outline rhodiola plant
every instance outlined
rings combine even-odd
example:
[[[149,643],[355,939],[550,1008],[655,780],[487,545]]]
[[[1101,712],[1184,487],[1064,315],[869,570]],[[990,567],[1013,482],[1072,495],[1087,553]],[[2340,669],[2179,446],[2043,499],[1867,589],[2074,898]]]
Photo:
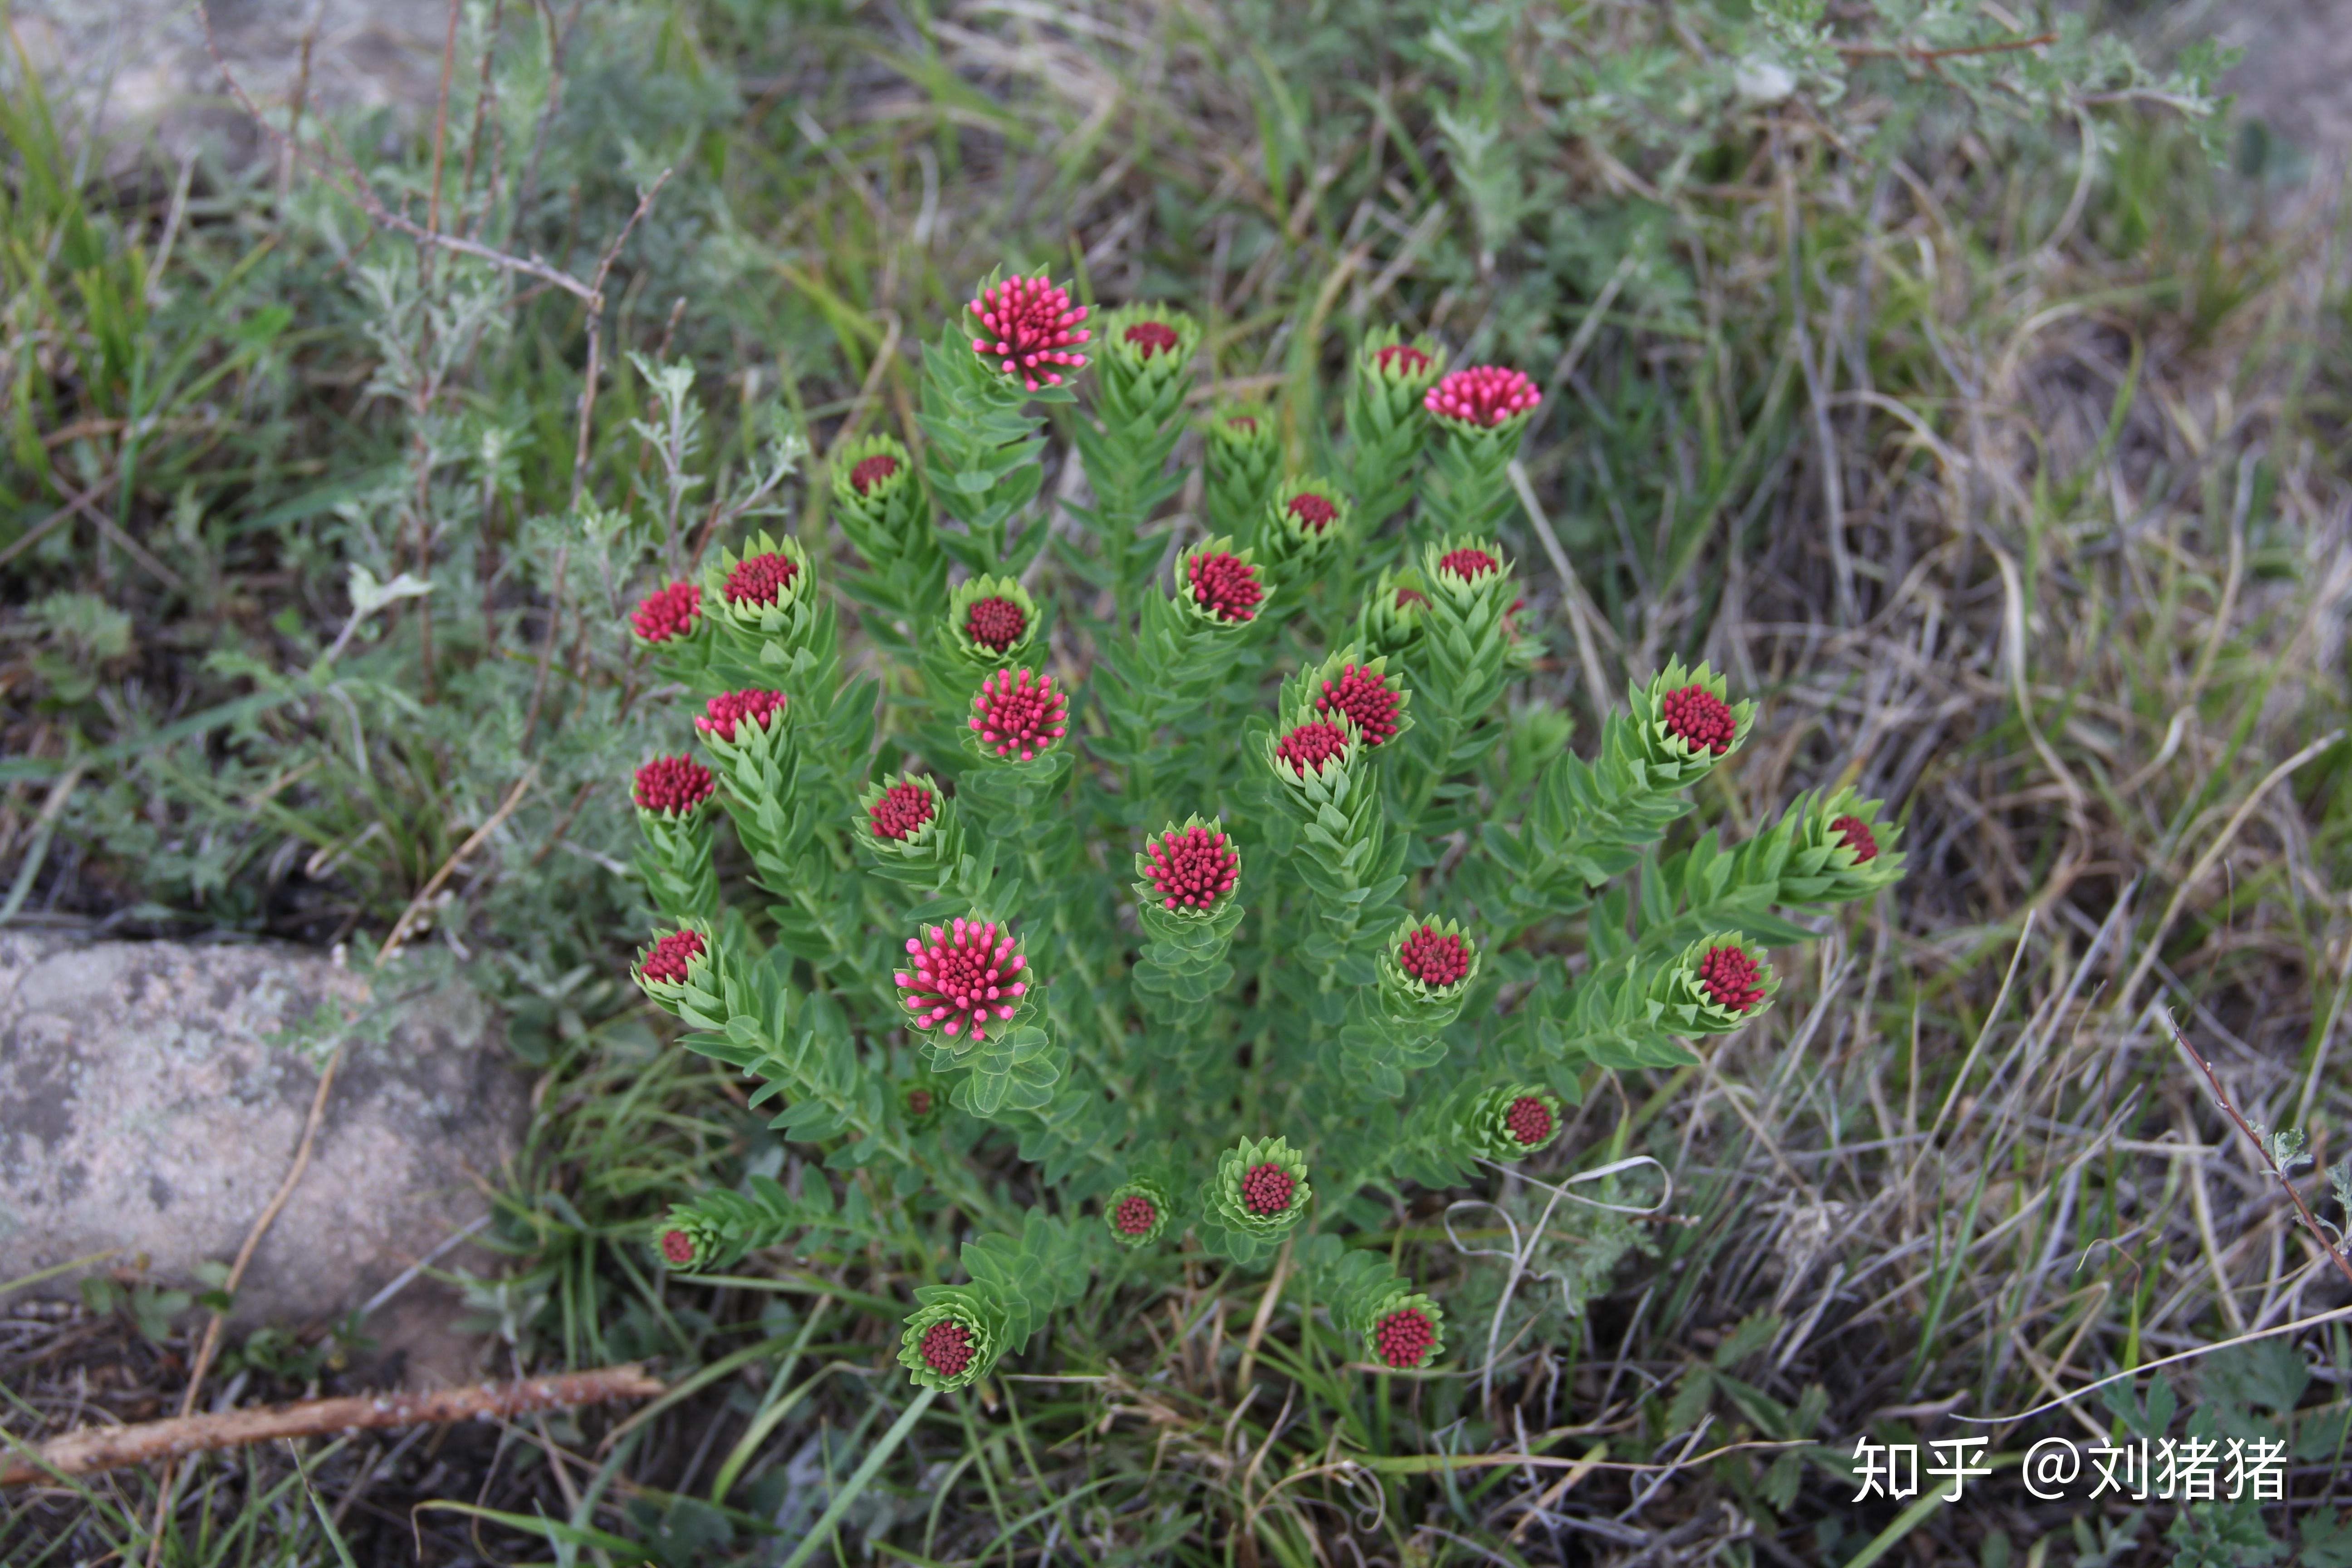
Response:
[[[1557,717],[1515,715],[1502,700],[1535,652],[1518,566],[1503,543],[1517,506],[1509,470],[1540,393],[1509,367],[1450,364],[1435,342],[1375,331],[1356,353],[1332,431],[1284,431],[1269,407],[1202,405],[1197,323],[1149,303],[1097,315],[1043,276],[992,279],[925,353],[919,430],[845,443],[827,479],[841,541],[757,533],[645,597],[631,627],[677,689],[679,754],[650,758],[635,777],[645,889],[663,919],[634,972],[697,1050],[742,1071],[774,1130],[809,1156],[791,1188],[767,1176],[681,1200],[654,1238],[673,1269],[722,1271],[756,1248],[894,1247],[922,1275],[899,1357],[917,1382],[941,1390],[977,1380],[1101,1278],[1132,1282],[1198,1253],[1262,1269],[1286,1247],[1310,1300],[1380,1368],[1430,1369],[1445,1358],[1444,1311],[1349,1233],[1390,1226],[1407,1191],[1472,1184],[1549,1145],[1601,1071],[1696,1062],[1689,1042],[1752,1022],[1778,989],[1767,951],[1809,934],[1792,917],[1874,894],[1901,875],[1896,829],[1851,790],[1802,798],[1748,841],[1669,836],[1698,784],[1747,741],[1756,709],[1712,669],[1671,662],[1634,687],[1581,757]],[[1041,500],[1049,413],[1068,430],[1084,498]],[[854,604],[881,673],[845,672],[836,595]],[[723,889],[711,868],[723,824],[750,875]],[[1201,514],[1176,512],[1190,449],[1202,452]],[[1333,472],[1287,471],[1295,450],[1332,453]]]

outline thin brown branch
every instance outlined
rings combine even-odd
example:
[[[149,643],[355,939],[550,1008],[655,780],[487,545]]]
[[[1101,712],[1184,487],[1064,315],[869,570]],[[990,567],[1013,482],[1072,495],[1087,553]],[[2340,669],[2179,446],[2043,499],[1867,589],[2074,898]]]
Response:
[[[2032,37],[1989,44],[1930,49],[1909,46],[1876,46],[1869,45],[1838,46],[1837,52],[1848,58],[1898,58],[1929,65],[1946,59],[2001,54],[2047,46],[2059,40],[2057,33],[2045,33]]]
[[[60,1436],[0,1468],[0,1488],[17,1487],[267,1441],[472,1419],[509,1419],[534,1412],[658,1395],[666,1387],[637,1363],[584,1372],[420,1394],[389,1393],[303,1401],[274,1408],[228,1411],[109,1428],[86,1428]]]
[[[537,779],[539,769],[536,763],[518,780],[496,811],[459,845],[407,905],[384,942],[379,962],[391,958],[398,950],[428,901],[440,890],[461,863],[519,806],[529,786]]]
[[[2258,1151],[2266,1167],[2294,1205],[2301,1222],[2347,1283],[2352,1283],[2352,1265],[2312,1214],[2296,1186],[2275,1159],[2270,1147],[2234,1107],[2210,1063],[2189,1042],[2167,1010],[2162,1016],[2177,1045],[2190,1057],[2208,1080],[2218,1105]]]

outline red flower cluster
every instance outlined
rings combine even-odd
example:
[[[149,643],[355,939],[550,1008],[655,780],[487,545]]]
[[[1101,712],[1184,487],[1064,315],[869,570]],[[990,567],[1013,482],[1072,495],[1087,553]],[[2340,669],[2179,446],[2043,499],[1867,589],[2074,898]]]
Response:
[[[1277,744],[1276,754],[1303,778],[1310,772],[1319,774],[1327,763],[1339,756],[1345,748],[1347,738],[1344,731],[1335,724],[1324,721],[1311,721],[1291,730]]]
[[[1509,1133],[1521,1145],[1530,1147],[1541,1143],[1551,1135],[1555,1121],[1549,1110],[1541,1100],[1531,1096],[1522,1096],[1513,1100],[1506,1111],[1505,1125]]]
[[[906,946],[914,964],[911,972],[897,972],[894,983],[908,994],[905,1000],[913,1027],[926,1031],[937,1026],[950,1038],[968,1029],[974,1042],[987,1038],[984,1026],[992,1013],[998,1021],[1009,1019],[1016,1013],[1015,1000],[1025,994],[1027,983],[1016,977],[1025,969],[1025,957],[1013,952],[1014,939],[995,922],[975,922],[958,918],[949,930],[935,926],[928,929],[927,940],[908,938]]]
[[[1310,491],[1295,496],[1287,503],[1287,511],[1319,536],[1337,516],[1336,509],[1328,499]]]
[[[1394,607],[1401,611],[1410,605],[1425,608],[1430,602],[1427,596],[1419,591],[1409,586],[1399,586],[1396,591]]]
[[[688,582],[674,582],[643,599],[630,618],[637,636],[656,644],[689,637],[694,633],[699,615],[699,587]]]
[[[893,841],[904,841],[936,815],[936,797],[931,790],[919,783],[905,782],[890,786],[869,810],[870,826],[877,837]]]
[[[1475,427],[1497,426],[1539,404],[1541,395],[1531,380],[1522,372],[1503,367],[1480,365],[1449,373],[1426,394],[1423,405],[1431,414]]]
[[[1254,435],[1258,427],[1258,421],[1252,416],[1232,416],[1225,422],[1230,427],[1242,430]]]
[[[701,935],[691,929],[682,929],[660,937],[639,966],[639,973],[646,980],[659,983],[682,984],[688,978],[689,962],[702,955],[705,950]]]
[[[1402,365],[1399,374],[1404,376],[1415,375],[1424,370],[1430,362],[1427,354],[1416,347],[1406,344],[1390,344],[1375,352],[1374,360],[1376,366],[1384,373]]]
[[[1486,550],[1475,547],[1465,547],[1447,552],[1439,562],[1439,570],[1466,582],[1474,582],[1481,575],[1500,570],[1500,563]]]
[[[1761,969],[1758,961],[1738,947],[1715,946],[1708,949],[1698,966],[1698,984],[1713,1004],[1734,1013],[1745,1013],[1758,1006],[1764,994],[1757,981]]]
[[[976,712],[969,726],[1001,757],[1016,752],[1024,763],[1066,734],[1067,696],[1054,689],[1052,676],[1034,678],[1026,668],[1014,671],[997,671],[985,678],[973,703]]]
[[[1264,595],[1254,566],[1231,552],[1192,554],[1186,563],[1194,602],[1228,624],[1253,620]]]
[[[715,789],[715,779],[710,771],[685,755],[658,757],[636,770],[633,795],[635,805],[644,810],[686,815],[710,798]]]
[[[1165,908],[1208,909],[1234,887],[1238,873],[1238,857],[1223,832],[1198,825],[1168,832],[1158,839],[1147,840],[1148,875]]]
[[[1397,1310],[1379,1320],[1374,1328],[1374,1347],[1382,1363],[1394,1370],[1418,1368],[1436,1343],[1436,1336],[1427,1316],[1414,1308]]]
[[[1153,353],[1172,352],[1179,346],[1179,335],[1166,324],[1154,321],[1146,321],[1131,324],[1123,333],[1123,342],[1139,346],[1139,357],[1148,360]]]
[[[724,596],[732,604],[777,604],[800,570],[796,563],[781,553],[766,552],[743,559],[730,571],[723,587]]]
[[[1384,677],[1350,663],[1337,681],[1326,681],[1316,703],[1318,711],[1328,713],[1336,709],[1352,720],[1370,745],[1378,745],[1398,733],[1401,697]]]
[[[687,1267],[694,1262],[695,1249],[692,1240],[683,1230],[672,1228],[664,1232],[660,1241],[661,1250],[667,1262],[675,1267]]]
[[[879,453],[861,460],[851,469],[850,481],[853,489],[861,496],[869,492],[873,486],[887,479],[897,473],[899,464],[895,457],[887,453]]]
[[[1660,710],[1667,732],[1696,749],[1705,749],[1719,756],[1727,752],[1737,733],[1737,721],[1729,706],[1702,686],[1690,685],[1666,694],[1661,699]]]
[[[984,358],[1000,360],[1003,373],[1022,374],[1028,391],[1039,390],[1041,367],[1061,365],[1076,368],[1086,365],[1086,356],[1068,350],[1087,341],[1090,331],[1076,325],[1087,316],[1087,307],[1072,305],[1068,292],[1044,277],[1015,277],[1002,282],[971,301],[969,309],[991,335],[972,339],[973,350]],[[1044,384],[1060,385],[1062,375],[1047,368],[1043,373]]]
[[[1296,1180],[1277,1163],[1265,1163],[1253,1167],[1244,1173],[1240,1186],[1242,1204],[1250,1214],[1263,1216],[1283,1213],[1290,1207],[1296,1192]]]
[[[958,1376],[968,1368],[973,1356],[971,1336],[961,1325],[944,1320],[932,1325],[926,1332],[920,1343],[919,1352],[924,1361],[935,1373],[947,1377]]]
[[[1116,1205],[1112,1216],[1112,1226],[1122,1235],[1135,1237],[1146,1235],[1158,1221],[1157,1208],[1149,1198],[1137,1194],[1126,1197]]]
[[[733,742],[738,722],[747,721],[762,731],[771,727],[771,721],[785,708],[785,693],[772,690],[744,690],[722,693],[708,700],[705,714],[695,719],[696,728],[722,741]]]
[[[974,600],[968,612],[965,632],[973,641],[1001,654],[1009,649],[1027,633],[1026,616],[1020,604],[999,595]]]
[[[1870,824],[1850,815],[1843,815],[1830,824],[1832,833],[1838,837],[1842,845],[1854,852],[1856,864],[1864,864],[1874,859],[1879,851]]]
[[[929,1116],[933,1106],[933,1096],[931,1090],[918,1088],[910,1090],[906,1095],[905,1104],[908,1116],[919,1119]]]
[[[1459,984],[1467,973],[1471,956],[1468,944],[1458,935],[1442,934],[1432,925],[1425,924],[1410,933],[1399,949],[1397,960],[1404,973],[1425,984],[1441,988]]]

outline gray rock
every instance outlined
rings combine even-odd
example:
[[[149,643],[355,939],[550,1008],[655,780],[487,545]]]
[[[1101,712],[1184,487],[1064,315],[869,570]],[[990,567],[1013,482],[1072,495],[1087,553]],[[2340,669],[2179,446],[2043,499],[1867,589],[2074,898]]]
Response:
[[[305,1173],[257,1250],[237,1298],[236,1321],[316,1322],[348,1311],[489,1210],[485,1191],[517,1151],[528,1116],[528,1091],[487,1005],[464,987],[440,987],[377,1010],[362,980],[323,957],[289,947],[78,942],[53,935],[0,932],[0,1282],[98,1251],[122,1249],[108,1267],[143,1263],[158,1282],[190,1284],[204,1262],[229,1263],[290,1167],[319,1079],[309,1056],[281,1037],[320,1018],[387,1018],[390,1037],[376,1044],[353,1027]],[[439,1375],[463,1375],[446,1343],[415,1347]]]

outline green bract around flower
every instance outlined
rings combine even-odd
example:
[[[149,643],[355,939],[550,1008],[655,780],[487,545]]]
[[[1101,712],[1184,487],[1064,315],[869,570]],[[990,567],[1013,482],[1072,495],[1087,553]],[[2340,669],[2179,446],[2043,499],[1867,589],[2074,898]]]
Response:
[[[660,935],[639,953],[631,973],[651,1000],[695,1027],[724,1029],[726,1015],[722,984],[717,973],[718,952],[713,929],[704,921],[691,920]]]
[[[1515,1161],[1534,1153],[1549,1143],[1562,1128],[1563,1107],[1559,1096],[1537,1085],[1507,1084],[1491,1088],[1473,1097],[1464,1108],[1457,1121],[1465,1152],[1499,1163]]]
[[[1292,1228],[1302,1218],[1311,1196],[1304,1157],[1277,1136],[1244,1142],[1222,1152],[1215,1171],[1203,1186],[1203,1214],[1227,1230],[1257,1242],[1273,1241]]]
[[[1186,312],[1166,305],[1137,301],[1113,310],[1098,319],[1096,360],[1098,387],[1105,397],[1135,401],[1158,401],[1148,388],[1156,384],[1184,382],[1202,335],[1199,323]]]
[[[1727,682],[1703,663],[1693,670],[1674,660],[1644,687],[1629,688],[1633,741],[1641,761],[1648,765],[1653,787],[1679,788],[1695,782],[1745,741],[1756,717],[1754,701],[1729,702]]]
[[[1245,405],[1223,407],[1212,416],[1206,427],[1206,508],[1211,530],[1227,536],[1244,535],[1254,529],[1282,473],[1282,442],[1271,410],[1260,405]]]
[[[1455,921],[1407,919],[1382,946],[1377,972],[1381,1006],[1391,1021],[1425,1032],[1443,1027],[1458,1016],[1481,963],[1478,949]]]
[[[1157,1241],[1169,1226],[1172,1213],[1171,1196],[1159,1182],[1147,1177],[1137,1177],[1116,1188],[1103,1199],[1103,1218],[1114,1242],[1122,1247],[1138,1249]]]
[[[1359,609],[1356,637],[1360,646],[1376,656],[1396,656],[1412,647],[1422,636],[1425,610],[1431,602],[1418,569],[1409,566],[1402,569],[1383,569]]]
[[[907,1318],[898,1358],[919,1385],[946,1392],[967,1386],[990,1371],[1002,1349],[998,1315],[980,1294],[965,1289],[938,1291],[933,1300]]]
[[[1649,995],[1658,1028],[1685,1037],[1734,1032],[1765,1010],[1780,984],[1760,949],[1746,942],[1737,932],[1726,931],[1700,939],[1685,949],[1673,964],[1661,970],[1652,984]]]
[[[1789,857],[1780,873],[1779,898],[1784,902],[1840,901],[1866,898],[1901,879],[1906,857],[1895,848],[1903,830],[1880,817],[1881,802],[1862,799],[1853,788],[1845,788],[1825,797],[1801,797],[1790,807],[1790,842]]]
[[[1363,1342],[1372,1362],[1393,1371],[1421,1370],[1442,1356],[1444,1350],[1444,1311],[1428,1295],[1399,1291],[1376,1305],[1367,1315],[1362,1329]]]
[[[656,1231],[655,1247],[664,1264],[677,1272],[692,1273],[709,1266],[725,1245],[717,1225],[708,1216],[686,1205],[677,1205]]]
[[[833,456],[831,472],[836,504],[878,521],[892,500],[905,491],[920,489],[914,477],[910,455],[901,442],[887,434],[877,434],[856,438]]]
[[[927,1073],[919,1074],[903,1081],[899,1088],[899,1101],[902,1113],[910,1131],[924,1131],[937,1123],[948,1100],[948,1090],[943,1081]]]
[[[950,594],[944,620],[945,641],[968,668],[977,670],[994,669],[1030,662],[1041,623],[1037,605],[1026,590],[1013,577],[984,574],[968,580]]]
[[[1275,565],[1289,575],[1311,570],[1339,552],[1349,534],[1352,508],[1346,495],[1334,484],[1313,477],[1283,481],[1275,490],[1261,516],[1257,535],[1258,549]]]
[[[789,536],[772,536],[761,530],[746,542],[740,552],[721,549],[715,562],[705,568],[702,598],[703,610],[740,644],[752,645],[773,639],[794,645],[803,641],[814,621],[816,596],[807,558],[798,541]]]

